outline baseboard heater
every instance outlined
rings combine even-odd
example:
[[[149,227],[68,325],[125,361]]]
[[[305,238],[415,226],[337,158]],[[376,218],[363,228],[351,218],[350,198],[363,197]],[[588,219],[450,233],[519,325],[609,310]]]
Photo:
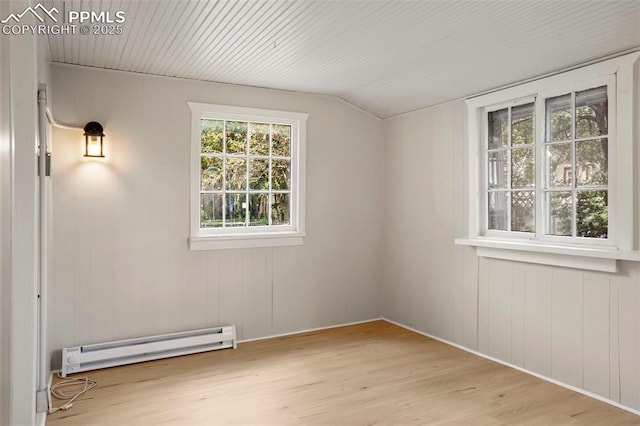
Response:
[[[62,351],[62,365],[61,374],[63,378],[68,374],[158,359],[222,349],[237,347],[235,325],[226,326],[131,339],[88,345],[65,348]]]

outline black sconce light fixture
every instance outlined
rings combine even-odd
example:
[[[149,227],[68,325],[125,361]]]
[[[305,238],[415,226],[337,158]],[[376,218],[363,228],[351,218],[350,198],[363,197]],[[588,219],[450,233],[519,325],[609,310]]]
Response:
[[[84,126],[85,146],[85,150],[84,157],[104,157],[103,148],[103,138],[106,136],[103,132],[103,128],[101,124],[97,122],[89,122]]]

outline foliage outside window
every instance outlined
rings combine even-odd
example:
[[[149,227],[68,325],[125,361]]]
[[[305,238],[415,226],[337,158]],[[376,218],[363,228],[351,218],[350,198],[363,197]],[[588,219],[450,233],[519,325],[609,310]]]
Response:
[[[299,244],[303,235],[304,145],[307,114],[216,105],[188,103],[192,110],[192,189],[191,244],[193,249],[252,247]],[[227,243],[234,239],[242,239],[240,243]]]

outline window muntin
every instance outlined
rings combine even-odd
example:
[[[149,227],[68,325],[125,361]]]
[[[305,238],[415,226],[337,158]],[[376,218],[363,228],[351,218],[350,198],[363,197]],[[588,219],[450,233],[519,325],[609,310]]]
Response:
[[[285,124],[205,118],[201,118],[200,167],[200,228],[257,227],[287,226],[291,224],[291,160],[292,125]]]

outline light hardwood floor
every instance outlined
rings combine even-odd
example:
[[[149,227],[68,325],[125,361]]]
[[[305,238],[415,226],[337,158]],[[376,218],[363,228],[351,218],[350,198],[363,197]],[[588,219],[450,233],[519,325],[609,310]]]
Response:
[[[249,424],[283,425],[462,424],[529,424],[640,425],[640,417],[625,411],[382,321],[375,322],[242,344],[235,350],[224,350],[90,372],[76,376],[87,375],[98,382],[98,387],[81,397],[71,410],[49,415],[48,425],[226,425]]]

